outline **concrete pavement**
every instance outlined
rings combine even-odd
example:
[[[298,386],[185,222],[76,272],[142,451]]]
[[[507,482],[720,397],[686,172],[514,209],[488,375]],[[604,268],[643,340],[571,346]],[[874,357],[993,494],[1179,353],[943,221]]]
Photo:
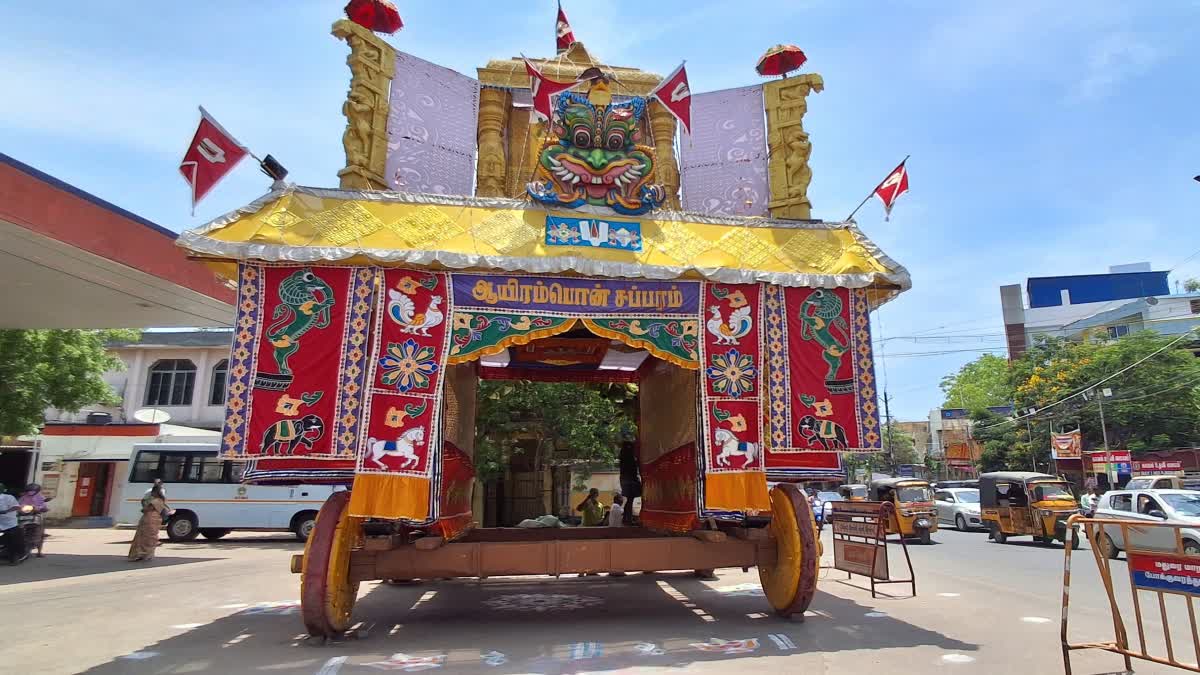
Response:
[[[245,535],[214,542],[165,543],[150,566],[123,562],[131,532],[109,530],[55,530],[46,557],[15,568],[0,567],[0,605],[8,609],[0,661],[30,673],[366,673],[382,671],[475,673],[692,672],[826,672],[1061,673],[1058,627],[1062,549],[1020,544],[993,545],[983,533],[938,532],[936,545],[910,547],[918,581],[918,597],[910,598],[905,584],[880,588],[891,596],[872,600],[863,578],[846,581],[844,573],[827,570],[806,621],[782,621],[770,613],[753,570],[722,572],[718,581],[700,581],[687,574],[632,575],[622,578],[507,578],[405,585],[363,584],[354,615],[367,630],[366,638],[322,646],[307,645],[298,613],[298,577],[287,573],[287,557],[301,550],[300,544],[281,535]],[[1111,639],[1112,625],[1089,550],[1076,558],[1072,619],[1074,639]],[[1110,673],[1122,669],[1119,656],[1080,651],[1074,659],[1075,673]],[[1179,672],[1135,661],[1138,673]],[[901,570],[900,550],[892,546],[892,569]]]

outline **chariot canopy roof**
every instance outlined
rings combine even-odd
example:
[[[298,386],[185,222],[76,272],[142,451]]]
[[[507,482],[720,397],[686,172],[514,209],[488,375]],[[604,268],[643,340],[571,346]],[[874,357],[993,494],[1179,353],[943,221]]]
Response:
[[[311,264],[403,266],[434,269],[551,273],[650,279],[701,278],[727,283],[766,282],[786,286],[872,288],[876,305],[911,286],[908,271],[888,257],[851,222],[795,221],[754,217],[734,218],[661,210],[639,217],[592,214],[582,210],[554,210],[520,199],[467,197],[378,191],[356,191],[287,186],[200,227],[182,233],[177,242],[193,256],[206,260],[231,279],[234,261],[307,263]],[[625,228],[627,235],[639,237],[633,247],[607,248],[580,242],[576,245],[551,244],[549,230],[557,218],[606,222],[611,233]]]

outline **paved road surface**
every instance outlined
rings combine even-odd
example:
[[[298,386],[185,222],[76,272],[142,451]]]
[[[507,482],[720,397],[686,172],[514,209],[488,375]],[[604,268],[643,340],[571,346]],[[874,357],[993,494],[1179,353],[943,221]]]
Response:
[[[813,673],[915,672],[930,673],[1054,673],[1062,670],[1058,639],[1062,549],[1018,543],[997,546],[980,533],[940,532],[935,546],[910,548],[918,576],[918,597],[910,599],[906,585],[883,587],[891,596],[872,600],[860,577],[847,584],[841,572],[827,571],[805,622],[783,622],[769,613],[754,572],[723,572],[717,582],[702,582],[686,574],[631,575],[624,578],[500,579],[394,586],[375,583],[363,585],[355,615],[370,630],[365,638],[324,646],[307,645],[297,611],[298,579],[286,572],[288,557],[302,547],[280,536],[251,535],[210,542],[164,544],[151,565],[125,563],[129,531],[57,530],[49,543],[50,556],[16,568],[0,568],[0,606],[6,607],[5,638],[0,643],[0,662],[23,673],[368,673],[381,671],[515,674],[600,672]],[[1111,622],[1089,550],[1076,558],[1072,619],[1073,639],[1111,639]],[[1122,670],[1118,656],[1088,652],[1075,655],[1075,673],[1110,673]],[[1138,673],[1179,672],[1135,661]],[[1148,634],[1161,635],[1157,622],[1147,621]]]

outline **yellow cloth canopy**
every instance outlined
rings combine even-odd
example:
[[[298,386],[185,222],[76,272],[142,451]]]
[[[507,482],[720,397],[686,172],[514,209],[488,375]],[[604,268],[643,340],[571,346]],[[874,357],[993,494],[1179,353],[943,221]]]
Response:
[[[290,187],[272,192],[245,207],[181,235],[177,242],[194,256],[207,260],[232,279],[232,260],[360,265],[372,264],[448,269],[494,270],[659,279],[705,278],[726,283],[766,282],[788,286],[874,288],[877,303],[911,286],[907,271],[884,254],[852,222],[838,223],[719,217],[680,212],[656,212],[642,217],[590,214],[585,210],[550,210],[523,200]],[[640,251],[579,245],[549,245],[547,235],[547,216],[603,220],[618,224],[636,224],[641,236]]]

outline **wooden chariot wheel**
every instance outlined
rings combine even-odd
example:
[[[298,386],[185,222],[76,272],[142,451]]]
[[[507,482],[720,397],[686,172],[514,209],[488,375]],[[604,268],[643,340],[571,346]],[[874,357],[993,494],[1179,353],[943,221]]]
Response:
[[[776,613],[785,617],[804,613],[812,601],[816,588],[820,556],[813,514],[807,499],[795,485],[782,483],[770,490],[772,518],[768,529],[777,548],[775,564],[769,566],[759,565],[758,570],[764,594]]]
[[[350,494],[347,490],[331,494],[318,513],[315,526],[306,544],[301,575],[301,610],[303,621],[311,636],[327,638],[343,634],[350,625],[351,614],[360,584],[350,581],[350,555],[355,543],[361,536],[361,519],[350,517],[348,510]]]

